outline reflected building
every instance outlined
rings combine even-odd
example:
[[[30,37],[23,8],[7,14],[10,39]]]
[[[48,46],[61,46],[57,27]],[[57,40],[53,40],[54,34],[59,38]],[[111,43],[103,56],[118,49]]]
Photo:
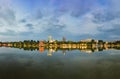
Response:
[[[89,49],[85,49],[87,50],[80,50],[81,52],[92,53],[93,51]]]
[[[94,52],[98,52],[99,50],[99,48],[94,49],[90,48],[92,49],[88,48],[90,49],[80,49],[80,52],[90,53],[89,54]]]
[[[52,56],[52,53],[56,52],[55,51],[55,50],[51,48],[52,49],[48,49],[47,57],[48,56]]]
[[[39,52],[42,53],[44,52],[44,47],[39,47]]]
[[[120,50],[120,47],[104,47],[90,48],[84,47],[84,46],[80,48],[73,48],[75,47],[71,48],[72,47],[68,48],[58,48],[52,47],[54,48],[50,47],[52,48],[46,48],[42,45],[45,43],[41,42],[39,43],[41,44],[40,47],[31,47],[27,46],[29,47],[19,46],[14,46],[11,48],[15,47],[13,48],[17,48],[29,51],[33,51],[37,50],[41,53],[44,53],[45,50],[48,50],[47,56],[53,56],[51,55],[59,50],[59,52],[60,50],[62,54],[63,52],[64,56],[67,52],[76,50],[80,50],[80,52],[82,52],[90,54],[94,52],[97,52],[107,50],[113,49]],[[5,47],[7,45],[5,44],[1,45]],[[69,47],[69,46],[68,45],[68,47]]]
[[[66,50],[62,50],[62,53],[65,55],[66,54]]]

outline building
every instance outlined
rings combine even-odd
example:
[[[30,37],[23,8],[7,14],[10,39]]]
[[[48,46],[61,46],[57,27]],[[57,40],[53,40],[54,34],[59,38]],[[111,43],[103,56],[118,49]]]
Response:
[[[64,38],[63,36],[62,41],[65,42],[66,40],[65,36]]]
[[[48,36],[48,42],[51,43],[55,41],[53,38],[52,40],[52,36]]]
[[[79,42],[92,42],[93,39],[84,39],[86,40],[82,40]]]
[[[90,39],[87,39],[79,41],[82,42],[93,42],[98,43],[100,41],[98,40]]]
[[[2,46],[2,42],[0,42],[0,46]]]
[[[39,43],[39,47],[43,47],[44,45],[44,41],[40,41]]]
[[[50,42],[52,40],[52,36],[48,36],[48,41]]]

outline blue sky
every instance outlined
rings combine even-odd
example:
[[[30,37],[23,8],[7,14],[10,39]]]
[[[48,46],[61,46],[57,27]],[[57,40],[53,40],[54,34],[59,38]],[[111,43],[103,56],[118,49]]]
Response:
[[[67,38],[67,40],[74,40],[78,41],[78,40],[90,38],[108,40],[116,40],[120,39],[120,32],[119,34],[120,26],[120,0],[0,0],[0,40],[9,41],[30,40],[28,39],[39,40],[47,39],[48,35],[52,35],[54,39],[61,39],[63,36]]]

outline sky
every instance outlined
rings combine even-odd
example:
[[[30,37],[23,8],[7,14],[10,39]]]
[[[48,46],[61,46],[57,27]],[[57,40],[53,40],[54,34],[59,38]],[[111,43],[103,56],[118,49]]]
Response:
[[[47,40],[49,35],[50,35],[55,39],[60,40],[63,38],[61,37],[66,37],[67,40],[73,40],[78,41],[82,39],[93,38],[93,39],[110,40],[119,40],[120,38],[120,0],[0,0],[0,40],[3,41],[11,41],[30,40]]]

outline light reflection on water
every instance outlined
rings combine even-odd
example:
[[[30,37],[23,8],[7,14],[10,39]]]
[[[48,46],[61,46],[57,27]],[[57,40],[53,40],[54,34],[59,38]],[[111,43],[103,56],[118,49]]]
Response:
[[[0,50],[0,79],[119,79],[120,77],[119,75],[120,71],[120,51],[118,50],[108,50],[104,51],[96,52],[90,54],[82,52],[78,51],[80,50],[69,51],[64,55],[60,50],[52,54],[52,56],[47,56],[47,55],[49,51],[47,50],[44,51],[44,53],[40,53],[39,51],[26,51],[18,49],[12,48],[7,48],[1,47]]]

